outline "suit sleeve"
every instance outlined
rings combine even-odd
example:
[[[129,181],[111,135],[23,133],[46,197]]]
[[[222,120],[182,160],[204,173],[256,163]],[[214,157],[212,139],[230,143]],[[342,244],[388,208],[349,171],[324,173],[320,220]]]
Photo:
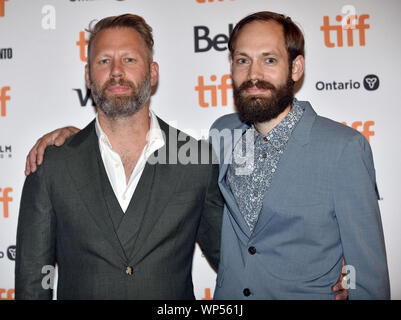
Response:
[[[52,288],[49,288],[52,281],[50,277],[54,275],[55,257],[55,222],[53,210],[49,195],[44,172],[44,163],[37,171],[27,177],[24,184],[20,206],[17,231],[15,279],[15,295],[16,299],[52,299]]]
[[[218,185],[219,168],[217,164],[206,165],[211,169],[209,171],[208,184],[204,200],[203,209],[197,235],[197,239],[204,253],[216,271],[219,263],[220,253],[221,234],[222,218],[224,205],[224,201],[220,192]]]
[[[349,299],[390,299],[390,290],[385,245],[381,219],[378,203],[378,196],[372,153],[368,141],[361,135],[356,135],[346,145],[334,171],[334,200],[336,216],[339,226],[345,261],[351,272],[349,278],[355,280],[355,290],[350,285]]]

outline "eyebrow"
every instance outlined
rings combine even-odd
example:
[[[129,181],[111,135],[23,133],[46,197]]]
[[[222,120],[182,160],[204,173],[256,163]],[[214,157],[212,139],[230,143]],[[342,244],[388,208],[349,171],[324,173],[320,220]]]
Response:
[[[272,52],[263,52],[262,55],[265,56],[277,56],[275,57],[279,56],[279,54]],[[234,52],[234,56],[240,55],[243,56],[250,57],[247,53],[243,52]]]

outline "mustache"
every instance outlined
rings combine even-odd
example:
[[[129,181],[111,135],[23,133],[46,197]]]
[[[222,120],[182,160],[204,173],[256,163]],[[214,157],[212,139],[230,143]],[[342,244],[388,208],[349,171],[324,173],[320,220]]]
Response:
[[[115,79],[111,79],[107,81],[106,81],[102,87],[102,91],[104,91],[110,87],[116,85],[129,87],[135,90],[136,88],[136,86],[130,81],[125,80],[121,79],[120,78],[117,82]]]
[[[238,88],[240,92],[251,88],[265,89],[268,90],[275,90],[276,88],[274,85],[269,82],[262,80],[248,80],[240,85],[240,87]]]

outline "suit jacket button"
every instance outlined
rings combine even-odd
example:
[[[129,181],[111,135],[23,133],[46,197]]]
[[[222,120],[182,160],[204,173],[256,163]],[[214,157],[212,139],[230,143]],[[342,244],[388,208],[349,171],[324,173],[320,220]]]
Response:
[[[248,297],[249,296],[251,295],[251,292],[249,288],[245,288],[243,291],[244,296]]]
[[[250,248],[249,246],[248,252],[252,255],[254,255],[256,252],[256,248],[252,246]]]
[[[127,266],[126,269],[126,271],[125,271],[127,275],[132,275],[133,273],[133,268],[131,266]]]

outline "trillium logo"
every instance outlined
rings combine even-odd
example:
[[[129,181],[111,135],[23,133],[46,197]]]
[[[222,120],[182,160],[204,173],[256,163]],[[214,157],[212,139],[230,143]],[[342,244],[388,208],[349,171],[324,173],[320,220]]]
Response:
[[[363,84],[366,90],[372,91],[378,89],[380,83],[379,79],[376,75],[370,74],[365,77],[363,81]]]
[[[16,255],[16,246],[14,245],[10,246],[9,246],[7,250],[7,255],[10,260],[15,261]]]

